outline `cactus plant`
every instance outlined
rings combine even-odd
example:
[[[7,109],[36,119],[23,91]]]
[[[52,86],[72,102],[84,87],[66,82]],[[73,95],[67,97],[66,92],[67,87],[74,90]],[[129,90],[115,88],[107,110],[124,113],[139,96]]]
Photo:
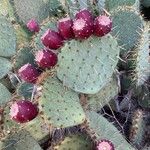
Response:
[[[149,6],[148,1],[134,0],[48,0],[0,0],[0,106],[0,149],[22,150],[35,149],[71,149],[76,150],[87,149],[91,150],[95,149],[128,150],[141,149],[143,147],[148,149],[149,130],[149,96],[150,92],[149,85],[150,74],[149,53],[149,25],[148,16],[145,12],[149,10]]]

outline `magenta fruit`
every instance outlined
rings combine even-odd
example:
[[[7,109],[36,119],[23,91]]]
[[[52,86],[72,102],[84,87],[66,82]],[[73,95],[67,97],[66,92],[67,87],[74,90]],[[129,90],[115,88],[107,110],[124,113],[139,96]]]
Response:
[[[75,35],[76,38],[81,39],[86,39],[92,35],[93,31],[93,26],[88,22],[81,18],[81,19],[74,20],[73,27],[73,31]]]
[[[58,60],[57,55],[53,52],[49,50],[48,50],[45,49],[41,50],[37,52],[35,58],[37,63],[39,67],[43,68],[43,69],[52,67],[56,65]]]
[[[97,150],[115,150],[114,147],[114,145],[112,144],[113,143],[108,140],[104,139],[102,140],[100,140],[97,145]]]
[[[101,37],[107,34],[111,31],[112,27],[112,23],[111,19],[107,16],[105,15],[101,15],[103,16],[99,16],[95,19],[94,24],[94,34],[97,36]]]
[[[74,38],[73,28],[72,30],[73,23],[72,18],[71,20],[68,16],[67,18],[62,18],[64,19],[59,20],[58,25],[58,29],[60,33],[65,40],[68,40]]]
[[[30,22],[27,23],[27,28],[32,32],[39,32],[40,28],[39,29],[39,24],[35,21],[37,20],[32,19],[28,21]]]
[[[63,47],[64,42],[63,38],[58,32],[48,29],[41,38],[41,40],[44,46],[50,48],[51,49],[55,49],[53,50],[59,49],[62,45]]]
[[[35,83],[37,79],[40,74],[38,70],[33,66],[30,64],[28,63],[26,64],[19,69],[18,72],[19,75],[21,79],[29,83]]]
[[[17,101],[11,105],[10,112],[11,119],[12,119],[17,122],[20,123],[25,123],[34,119],[38,114],[38,109],[36,105],[35,105],[31,102],[27,100],[21,100]]]
[[[76,13],[75,18],[78,19],[84,19],[84,20],[89,22],[93,22],[93,17],[92,13],[88,10],[87,9],[84,9],[80,10],[80,11]]]

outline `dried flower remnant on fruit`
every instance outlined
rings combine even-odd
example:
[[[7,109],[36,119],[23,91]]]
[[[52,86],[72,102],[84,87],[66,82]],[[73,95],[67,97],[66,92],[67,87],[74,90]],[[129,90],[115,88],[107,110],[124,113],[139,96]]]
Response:
[[[112,22],[110,18],[104,15],[100,16],[99,16],[95,19],[94,24],[94,34],[97,36],[101,37],[107,34],[111,31],[112,27]]]
[[[76,38],[79,39],[86,39],[90,37],[93,33],[93,27],[91,23],[87,22],[83,19],[76,19],[78,20],[74,20],[73,26],[73,30]]]
[[[97,145],[97,150],[115,150],[114,147],[114,145],[112,144],[113,143],[108,140],[104,139],[105,140],[100,140]]]

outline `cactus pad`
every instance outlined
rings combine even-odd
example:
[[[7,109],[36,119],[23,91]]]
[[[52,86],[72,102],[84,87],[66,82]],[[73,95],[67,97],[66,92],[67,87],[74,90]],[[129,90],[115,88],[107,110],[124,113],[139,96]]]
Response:
[[[10,119],[10,114],[9,116],[10,110],[9,106],[8,106],[6,107],[5,108],[3,114],[4,114],[3,117],[3,122],[2,127],[3,125],[3,131],[5,134],[12,133],[13,133],[19,129],[19,124],[18,124],[14,121]]]
[[[78,135],[73,135],[66,137],[65,138],[61,143],[58,143],[60,144],[56,146],[55,145],[53,149],[56,150],[92,150],[94,148],[92,144],[92,142],[89,138],[88,139],[86,135],[80,135],[76,134]]]
[[[17,94],[20,96],[24,97],[26,99],[30,99],[31,98],[34,87],[34,85],[33,84],[24,82],[25,83],[21,83],[17,88]]]
[[[90,136],[95,136],[97,141],[98,140],[106,139],[112,142],[115,148],[115,150],[122,150],[124,148],[127,150],[133,150],[135,149],[131,147],[129,143],[125,140],[121,133],[109,122],[102,116],[93,111],[89,111],[88,113],[87,111],[87,119],[89,122],[89,127],[88,127],[90,131],[88,132],[92,135]]]
[[[34,19],[38,21],[38,22],[42,22],[43,20],[49,16],[49,0],[24,0],[26,1],[22,0],[14,0],[14,7],[17,14],[21,20],[22,21],[26,24],[30,19]]]
[[[119,6],[125,6],[123,5],[131,6],[135,4],[136,2],[136,0],[107,0],[105,1],[106,9],[110,11],[111,10],[117,8]]]
[[[145,127],[144,116],[144,112],[140,109],[138,109],[133,112],[132,121],[132,125],[130,129],[130,134],[129,138],[132,143],[138,147],[141,147],[142,149],[141,145],[142,147],[143,138],[144,140],[145,129],[146,125]]]
[[[1,89],[0,96],[0,106],[2,106],[2,105],[7,103],[11,98],[11,94],[8,90],[4,85],[0,83],[0,91]]]
[[[14,32],[13,26],[7,21],[5,17],[1,16],[0,17],[0,40],[1,38],[0,43],[0,56],[9,57],[13,56],[15,54],[16,50],[16,36]]]
[[[88,95],[87,97],[87,101],[88,109],[95,111],[98,111],[105,105],[113,98],[118,94],[119,88],[117,82],[118,81],[114,78],[113,78],[109,81],[111,82],[109,82],[97,93],[93,95]]]
[[[116,39],[115,39],[110,35],[108,35],[101,38],[95,37],[91,37],[85,41],[81,41],[73,40],[67,43],[66,44],[61,50],[61,51],[58,56],[58,65],[57,74],[58,78],[62,81],[65,86],[69,87],[78,92],[89,94],[94,94],[101,90],[105,85],[111,77],[113,73],[118,61],[118,57],[120,49],[117,43]]]
[[[23,47],[25,48],[21,48],[16,55],[14,59],[14,69],[17,70],[23,66],[24,65],[28,63],[32,64],[33,66],[34,64],[34,55],[32,53],[32,48],[30,47]]]
[[[119,9],[113,12],[112,13],[113,25],[114,29],[112,31],[112,35],[116,36],[117,34],[118,36],[118,41],[119,45],[124,47],[125,49],[122,50],[122,54],[123,54],[127,52],[131,49],[134,48],[140,39],[141,38],[140,33],[143,31],[140,29],[143,29],[143,23],[142,19],[138,13],[134,10],[126,8],[119,8]]]
[[[0,57],[0,70],[1,68],[0,75],[0,79],[4,77],[12,68],[11,62],[9,60],[2,57]]]
[[[83,123],[85,119],[85,115],[81,106],[79,100],[78,94],[74,92],[69,89],[65,89],[62,84],[58,79],[50,77],[48,77],[44,83],[41,97],[39,99],[39,105],[41,113],[46,123],[53,126],[54,127],[59,128],[63,128],[72,126],[77,125]]]
[[[0,149],[13,150],[32,150],[30,149],[35,150],[42,150],[42,149],[39,145],[34,139],[27,131],[23,130],[22,130],[17,133],[13,134],[9,136],[4,140],[0,142]]]
[[[137,61],[136,66],[137,84],[138,86],[144,84],[145,81],[148,80],[148,79],[150,75],[150,64],[149,55],[150,51],[149,47],[150,43],[149,41],[150,37],[150,34],[148,34],[148,30],[146,28],[144,31],[143,37],[141,39],[140,43],[138,44],[137,53]]]
[[[50,133],[49,128],[50,127],[48,127],[44,124],[42,119],[38,116],[38,117],[31,121],[25,124],[24,129],[28,131],[33,137],[37,142],[38,140],[38,143],[42,143],[48,138]]]

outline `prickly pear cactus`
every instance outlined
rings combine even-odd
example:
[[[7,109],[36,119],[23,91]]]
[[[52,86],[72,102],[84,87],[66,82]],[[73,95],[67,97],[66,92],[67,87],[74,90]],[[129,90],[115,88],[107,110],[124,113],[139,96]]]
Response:
[[[58,62],[57,77],[62,81],[65,86],[69,87],[78,92],[89,94],[94,94],[101,90],[111,78],[112,75],[114,71],[118,61],[118,57],[120,50],[120,49],[115,38],[114,39],[111,35],[107,35],[104,37],[100,38],[96,37],[92,37],[84,41],[74,40],[71,41],[67,43],[66,44],[61,50],[61,51],[58,56]],[[107,60],[107,62],[104,61]]]
[[[30,122],[26,123],[24,127],[24,129],[28,131],[33,138],[40,144],[44,143],[49,137],[51,134],[51,132],[48,126],[42,122],[44,121],[39,117],[36,118]]]
[[[91,150],[100,148],[105,149],[126,150],[145,149],[149,149],[149,112],[150,104],[149,99],[150,95],[149,78],[150,80],[149,47],[149,30],[150,26],[149,17],[149,0],[64,0],[0,0],[0,104],[0,149],[13,150],[55,150]],[[53,64],[49,61],[54,61],[55,65],[48,66],[47,64]],[[46,49],[47,53],[43,53],[44,49]],[[82,9],[88,9],[83,12]],[[25,104],[24,100],[28,100]],[[35,116],[33,112],[35,109]]]
[[[134,110],[136,111],[134,112],[132,117],[133,117],[132,125],[130,129],[130,134],[129,138],[131,142],[135,145],[136,145],[140,148],[142,147],[142,143],[144,136],[143,136],[145,133],[144,127],[145,128],[144,114],[143,110],[139,109],[136,109],[138,110]]]
[[[55,150],[65,150],[63,149],[67,150],[71,150],[69,149],[74,150],[82,150],[80,149],[85,150],[89,150],[93,149],[93,145],[91,140],[85,135],[75,134],[77,135],[71,135],[67,137],[66,137],[57,145],[52,148]]]
[[[29,20],[33,18],[40,22],[41,22],[46,18],[47,18],[49,14],[49,10],[50,6],[49,4],[49,0],[31,0],[33,1],[27,0],[26,1],[20,0],[13,0],[13,2],[12,2],[14,6],[15,11],[20,20],[26,24]]]
[[[83,123],[85,119],[85,115],[81,106],[79,100],[78,94],[71,90],[64,87],[62,83],[57,79],[56,78],[48,77],[44,82],[42,89],[42,94],[39,99],[39,104],[40,110],[44,119],[46,123],[56,128],[63,128],[72,126],[77,125]]]
[[[134,48],[140,39],[141,37],[140,33],[141,34],[143,27],[143,21],[140,15],[134,9],[126,7],[125,8],[119,7],[119,8],[111,12],[112,13],[113,25],[114,29],[112,31],[112,35],[114,36],[118,36],[118,39],[119,45],[123,47],[122,51],[120,52],[123,54],[127,53],[130,50]]]
[[[35,140],[27,131],[23,130],[22,130],[17,133],[15,133],[7,137],[7,138],[0,142],[0,147],[1,149],[12,150],[17,150],[15,149],[22,150],[42,150],[38,143]]]
[[[97,114],[97,113],[93,111],[90,111],[85,114],[87,114],[88,128],[89,131],[88,132],[92,135],[90,136],[95,136],[97,141],[104,139],[109,140],[112,142],[116,150],[122,150],[122,148],[126,148],[126,150],[134,150],[134,149],[124,138],[116,128],[102,116]]]
[[[111,0],[106,0],[105,3],[107,10],[109,10],[109,11],[118,7],[119,6],[127,6],[125,5],[129,6],[133,6],[136,2],[138,0],[115,0],[117,1]]]
[[[0,104],[1,106],[6,104],[11,98],[11,94],[8,90],[4,85],[0,83],[0,91],[1,89],[0,96]]]
[[[12,68],[12,64],[11,63],[8,59],[1,57],[0,58],[0,66],[1,70],[0,75],[0,79],[4,77],[8,72],[9,74],[9,72]]]
[[[149,43],[150,35],[149,30],[150,26],[148,23],[146,27],[145,25],[145,29],[142,37],[140,41],[139,45],[137,49],[137,63],[136,67],[137,77],[137,85],[139,86],[143,84],[144,84],[144,82],[148,80],[150,73],[150,62],[149,58],[150,48],[149,50],[150,41]]]
[[[118,84],[116,78],[112,78],[104,87],[105,88],[103,88],[97,93],[93,95],[93,94],[87,96],[87,103],[88,109],[95,111],[98,111],[105,105],[113,98],[118,94],[119,90]]]
[[[0,40],[1,38],[0,43],[0,56],[3,57],[10,57],[14,55],[16,51],[16,37],[13,27],[7,19],[6,21],[6,18],[2,16],[0,16]]]

